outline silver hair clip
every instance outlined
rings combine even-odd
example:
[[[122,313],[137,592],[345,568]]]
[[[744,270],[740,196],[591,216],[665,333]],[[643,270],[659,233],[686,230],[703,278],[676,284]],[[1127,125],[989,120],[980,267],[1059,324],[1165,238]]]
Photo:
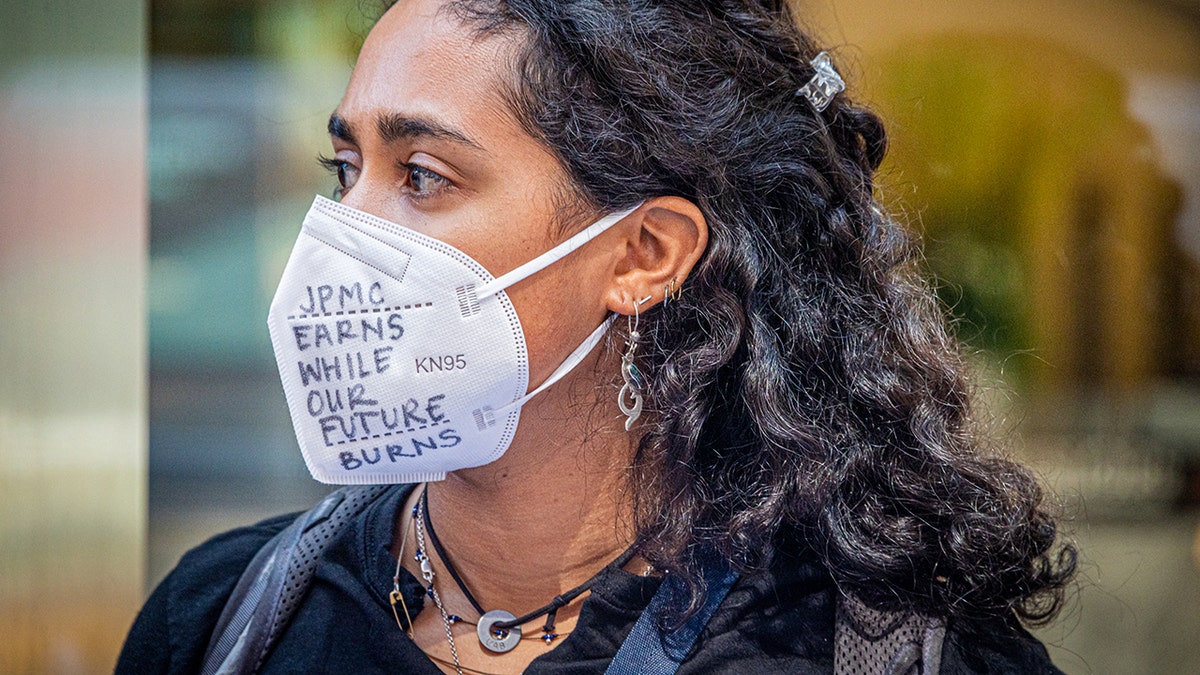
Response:
[[[837,94],[845,90],[845,84],[843,80],[835,69],[827,52],[820,52],[810,63],[816,71],[808,83],[796,92],[796,96],[805,96],[819,113],[825,110]]]

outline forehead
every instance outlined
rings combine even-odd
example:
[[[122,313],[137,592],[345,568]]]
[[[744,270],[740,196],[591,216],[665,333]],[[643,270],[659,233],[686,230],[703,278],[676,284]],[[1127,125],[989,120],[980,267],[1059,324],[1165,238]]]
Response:
[[[473,138],[520,132],[519,125],[505,106],[504,91],[511,81],[511,58],[516,48],[515,39],[505,36],[480,36],[451,12],[444,9],[442,0],[401,0],[380,19],[364,43],[347,89],[338,110],[339,115],[351,120],[391,112],[439,120],[467,132]]]

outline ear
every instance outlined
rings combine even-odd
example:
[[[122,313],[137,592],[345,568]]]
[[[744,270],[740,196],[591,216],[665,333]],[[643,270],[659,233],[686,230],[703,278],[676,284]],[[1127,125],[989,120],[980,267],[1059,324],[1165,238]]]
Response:
[[[708,240],[707,223],[700,209],[690,201],[679,196],[652,197],[622,222],[624,254],[618,257],[605,300],[608,311],[628,315],[634,314],[636,302],[649,297],[648,301],[637,306],[637,311],[642,312],[663,300],[669,287],[679,289],[705,250]]]

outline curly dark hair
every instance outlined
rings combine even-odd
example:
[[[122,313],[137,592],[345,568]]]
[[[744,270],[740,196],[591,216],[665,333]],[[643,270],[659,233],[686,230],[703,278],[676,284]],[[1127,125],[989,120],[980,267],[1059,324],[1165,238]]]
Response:
[[[887,148],[880,118],[841,95],[822,113],[795,92],[812,77],[817,45],[801,31],[785,0],[455,0],[448,6],[481,35],[514,34],[522,39],[513,67],[509,105],[528,131],[555,153],[572,180],[574,208],[593,213],[628,208],[651,196],[680,195],[698,204],[711,230],[707,250],[683,287],[683,297],[643,316],[639,352],[653,414],[639,446],[631,476],[642,556],[688,582],[693,610],[703,601],[700,551],[715,550],[743,571],[762,567],[783,547],[805,546],[819,556],[841,588],[880,608],[914,610],[935,616],[981,619],[1014,611],[1029,624],[1052,619],[1075,569],[1075,548],[1061,542],[1038,484],[1024,467],[991,456],[991,444],[975,417],[966,366],[933,291],[920,275],[921,254],[913,236],[878,206],[872,181]]]

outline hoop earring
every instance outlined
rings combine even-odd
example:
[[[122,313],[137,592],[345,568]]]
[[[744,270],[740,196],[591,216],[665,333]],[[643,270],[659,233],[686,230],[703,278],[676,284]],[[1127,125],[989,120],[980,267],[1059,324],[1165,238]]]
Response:
[[[682,283],[677,289],[675,286],[676,280],[673,276],[670,281],[666,285],[664,291],[664,297],[663,302],[664,306],[670,301],[678,301],[682,295]]]
[[[637,329],[639,322],[639,307],[650,300],[652,296],[648,296],[634,303],[634,314],[631,318],[627,318],[629,335],[626,352],[622,356],[621,372],[624,382],[618,394],[618,406],[622,413],[626,415],[625,428],[627,432],[642,413],[644,380],[640,371],[634,362],[634,356],[640,336]],[[630,402],[626,402],[627,396]]]

